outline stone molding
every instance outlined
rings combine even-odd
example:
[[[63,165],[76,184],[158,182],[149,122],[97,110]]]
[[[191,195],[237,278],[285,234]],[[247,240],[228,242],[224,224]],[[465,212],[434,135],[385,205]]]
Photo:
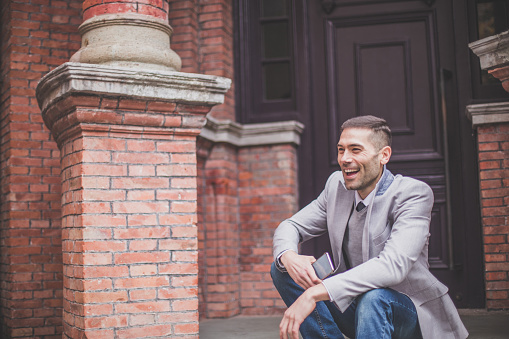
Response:
[[[199,136],[215,143],[227,143],[237,147],[246,147],[281,144],[293,144],[297,146],[300,144],[300,137],[304,129],[304,125],[296,121],[287,121],[267,123],[242,124],[229,120],[218,120],[208,116],[206,123]]]
[[[480,58],[481,69],[489,69],[499,67],[509,63],[509,31],[507,31],[496,35],[492,36],[473,42],[468,45],[471,50]]]
[[[224,95],[231,86],[231,80],[217,76],[168,71],[135,70],[127,68],[67,62],[60,66],[43,77],[37,86],[36,95],[38,102],[43,114],[50,105],[65,96],[73,93],[99,95],[117,96],[175,102],[200,105],[215,105],[224,103]]]
[[[211,106],[224,102],[224,95],[230,86],[232,80],[216,76],[166,71],[147,71],[97,65],[73,63],[65,63],[42,78],[36,89],[36,95],[44,122],[59,145],[67,135],[80,131],[73,127],[84,128],[84,124],[94,124],[96,129],[102,124],[111,129],[125,130],[136,132],[141,128],[143,133],[159,133],[164,130],[172,129],[172,133],[198,135],[204,123],[206,113],[210,112]],[[114,106],[101,108],[103,98],[120,102],[125,100],[149,103],[154,102],[160,106],[159,111],[142,116],[143,110],[118,109]]]
[[[75,62],[95,64],[101,64],[125,67],[139,67],[163,70],[177,71],[181,70],[181,59],[170,47],[170,39],[173,29],[162,19],[137,13],[116,13],[95,16],[80,24],[79,31],[82,37],[82,47],[71,57],[70,62]]]
[[[466,108],[467,114],[471,120],[474,128],[480,125],[487,124],[494,124],[505,123],[509,122],[509,102],[497,102],[495,103],[478,104],[468,105]]]

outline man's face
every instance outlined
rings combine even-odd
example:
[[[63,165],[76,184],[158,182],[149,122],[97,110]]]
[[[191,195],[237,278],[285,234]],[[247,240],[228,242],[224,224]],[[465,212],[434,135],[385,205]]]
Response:
[[[390,147],[386,146],[379,151],[370,140],[371,130],[366,128],[348,128],[342,131],[338,145],[338,162],[341,168],[344,178],[346,188],[350,190],[357,190],[363,199],[375,188],[376,184],[382,173],[383,165],[388,162],[390,155]]]

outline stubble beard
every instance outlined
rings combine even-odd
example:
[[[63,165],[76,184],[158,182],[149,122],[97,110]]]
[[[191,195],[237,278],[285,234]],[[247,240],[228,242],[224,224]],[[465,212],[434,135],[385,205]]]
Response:
[[[364,166],[358,171],[359,176],[362,172],[364,172],[361,178],[352,182],[348,183],[345,177],[345,187],[349,190],[362,190],[370,186],[377,181],[380,171],[379,167],[377,166],[376,155],[372,159],[368,166]]]

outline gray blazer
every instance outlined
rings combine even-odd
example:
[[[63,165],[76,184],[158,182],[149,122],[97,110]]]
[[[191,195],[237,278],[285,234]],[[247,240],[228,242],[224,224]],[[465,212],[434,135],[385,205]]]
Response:
[[[447,293],[448,289],[433,276],[429,270],[428,256],[429,228],[433,203],[433,193],[428,185],[420,181],[399,175],[394,176],[389,170],[385,170],[375,189],[376,195],[368,208],[362,242],[362,254],[364,263],[347,271],[342,255],[342,244],[345,231],[354,200],[354,191],[346,190],[342,173],[338,171],[330,176],[323,191],[317,199],[290,218],[282,222],[275,231],[273,242],[273,252],[275,260],[282,251],[291,249],[298,253],[298,244],[328,231],[331,243],[334,261],[337,268],[336,274],[322,281],[335,304],[343,313],[357,296],[372,289],[379,288],[390,288],[409,296],[416,306],[422,333],[424,339],[466,338],[468,334],[451,299]]]

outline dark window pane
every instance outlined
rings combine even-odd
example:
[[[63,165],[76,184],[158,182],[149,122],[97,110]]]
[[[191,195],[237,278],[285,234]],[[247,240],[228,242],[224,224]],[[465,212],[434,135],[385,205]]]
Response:
[[[501,33],[509,28],[508,11],[508,0],[491,0],[493,1],[480,0],[477,4],[478,31],[479,39],[481,39]],[[481,83],[485,84],[498,83],[499,81],[492,76],[487,71],[483,70],[481,72]]]
[[[262,28],[263,32],[264,56],[266,58],[270,58],[289,57],[289,43],[288,28],[288,24],[285,20],[284,22],[264,23]]]
[[[287,12],[287,4],[286,0],[263,0],[262,3],[262,16],[265,17],[286,16]]]
[[[290,70],[290,66],[289,62],[279,62],[275,63],[267,64],[263,66],[264,82],[265,91],[264,96],[266,100],[288,99],[292,97],[291,89]]]
[[[509,28],[508,19],[508,15],[507,0],[495,0],[493,1],[482,1],[477,4],[478,20],[478,27],[479,39],[501,33]]]

